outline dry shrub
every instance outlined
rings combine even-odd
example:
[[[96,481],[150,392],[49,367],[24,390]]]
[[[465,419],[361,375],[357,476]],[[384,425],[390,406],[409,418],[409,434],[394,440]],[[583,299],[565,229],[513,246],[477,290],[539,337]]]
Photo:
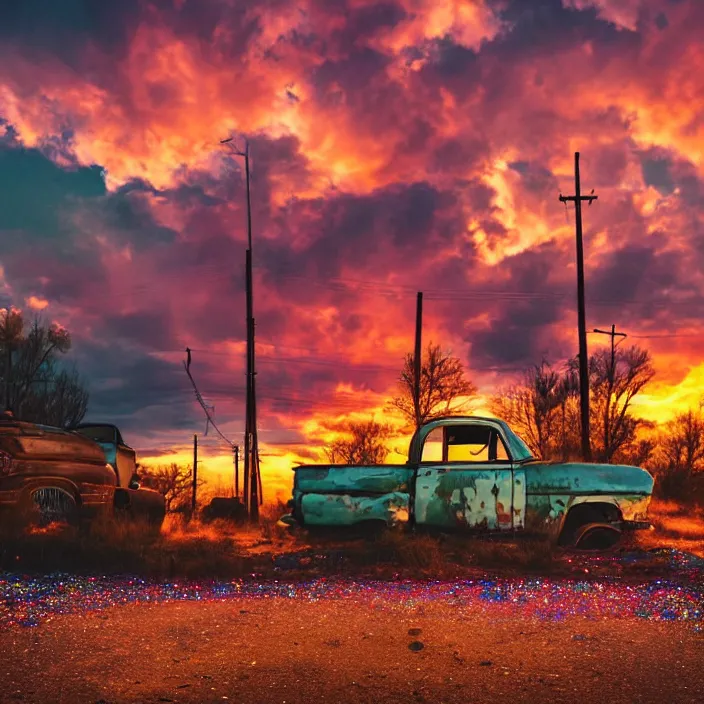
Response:
[[[446,567],[446,560],[438,539],[429,535],[404,533],[396,530],[388,530],[381,534],[369,551],[369,556],[373,562],[382,564],[389,563],[403,567],[438,574],[442,573]]]
[[[396,531],[386,531],[368,552],[367,560],[380,565],[389,564],[425,573],[429,576],[446,577],[457,575],[464,567],[515,572],[551,572],[561,567],[558,551],[549,540],[535,540],[523,538],[510,542],[505,539],[487,539],[481,536],[465,535],[435,535],[423,532],[412,534]]]
[[[552,541],[545,539],[535,539],[528,537],[523,537],[515,541],[509,541],[479,537],[474,539],[469,537],[464,544],[457,552],[461,563],[486,569],[495,569],[508,570],[514,572],[551,572],[560,566],[558,550]]]
[[[148,576],[237,577],[245,573],[243,555],[232,536],[218,533],[217,528],[171,518],[161,532],[145,522],[107,517],[102,517],[81,528],[56,523],[41,529],[35,528],[21,529],[5,522],[0,537],[0,569],[18,569],[35,572],[63,571],[89,573],[130,573]]]

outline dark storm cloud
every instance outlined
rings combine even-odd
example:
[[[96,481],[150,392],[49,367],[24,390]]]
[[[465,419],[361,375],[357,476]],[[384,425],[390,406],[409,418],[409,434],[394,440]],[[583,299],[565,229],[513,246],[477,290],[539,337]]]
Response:
[[[474,135],[470,134],[458,135],[460,136],[439,139],[430,145],[432,149],[429,159],[429,171],[441,173],[454,172],[466,173],[489,155],[489,145]]]
[[[337,60],[326,60],[315,70],[311,80],[316,96],[316,103],[321,106],[332,105],[338,105],[349,96],[355,96],[359,101],[364,97],[364,93],[370,90],[375,79],[383,75],[390,62],[389,57],[369,47],[354,47],[344,58]]]
[[[442,87],[449,90],[457,97],[463,100],[476,93],[482,86],[482,79],[483,65],[475,51],[457,43],[450,36],[428,42],[423,48],[423,53],[428,59],[418,73],[418,79],[435,93]]]
[[[187,402],[193,399],[192,389],[180,363],[171,363],[149,356],[115,340],[104,343],[99,343],[77,340],[72,353],[81,374],[88,382],[90,397],[87,419],[94,422],[104,421],[117,423],[125,433],[144,434],[144,418],[138,418],[135,414],[138,409],[144,409],[152,414],[158,414],[161,427],[169,427],[175,430],[192,428],[201,418],[203,412],[195,405]],[[167,425],[162,424],[163,416],[170,408],[173,412]]]
[[[538,361],[544,356],[556,359],[564,356],[564,351],[551,341],[548,328],[562,319],[567,291],[564,281],[560,275],[564,268],[563,254],[554,243],[548,243],[506,259],[501,264],[502,274],[508,284],[498,289],[517,293],[506,297],[497,296],[493,301],[489,298],[481,304],[483,309],[492,316],[488,328],[471,329],[464,339],[471,345],[470,363],[473,367],[496,366],[527,366]],[[521,291],[535,295],[521,298]]]
[[[176,36],[197,39],[205,56],[231,60],[243,58],[251,45],[256,42],[262,31],[261,18],[257,11],[261,9],[275,11],[277,7],[287,5],[283,0],[270,0],[265,4],[255,0],[186,0],[182,3],[171,0],[160,0],[157,4],[160,20],[173,31]]]
[[[93,42],[117,59],[124,53],[140,14],[141,0],[120,0],[116,2],[106,2],[102,0],[0,0],[0,41],[11,41],[30,58],[40,53],[54,53],[69,64],[77,62],[86,43]]]
[[[645,153],[641,155],[641,165],[644,182],[649,186],[653,186],[656,189],[663,195],[669,195],[673,192],[675,187],[671,171],[671,158],[666,154],[659,154],[654,150]]]
[[[668,287],[677,281],[677,267],[672,268],[675,263],[674,255],[657,254],[654,247],[636,243],[631,243],[611,253],[608,262],[602,264],[591,274],[590,288],[596,298],[612,300],[619,302],[631,299],[646,292],[641,285],[647,282],[649,291],[653,287]]]
[[[509,167],[521,175],[522,184],[522,188],[535,196],[545,197],[549,194],[552,195],[558,191],[558,181],[552,172],[547,168],[537,163],[521,161],[509,163]]]
[[[589,277],[587,299],[595,319],[601,319],[609,313],[612,317],[617,313],[620,321],[637,323],[643,320],[653,320],[660,317],[664,312],[675,310],[677,315],[685,318],[692,314],[701,304],[701,295],[687,272],[686,260],[681,252],[662,251],[667,243],[666,235],[657,233],[649,236],[646,243],[633,242],[612,252]]]
[[[596,70],[615,57],[623,58],[637,53],[641,46],[642,39],[638,33],[624,31],[608,21],[599,18],[595,8],[589,7],[579,10],[565,6],[561,0],[508,0],[493,0],[489,3],[495,6],[495,10],[507,28],[482,48],[488,55],[508,61],[521,61],[568,52],[585,41],[592,40],[598,43],[599,51],[595,51],[589,61]],[[487,83],[487,89],[501,91],[502,85],[492,80]]]
[[[3,206],[0,210],[0,234],[3,239],[3,251],[18,244],[17,237],[10,237],[8,231],[23,231],[23,245],[27,245],[29,241],[42,242],[45,247],[48,240],[54,240],[59,236],[67,237],[73,228],[61,218],[76,200],[98,198],[106,193],[102,169],[98,166],[80,167],[66,169],[57,165],[38,150],[18,147],[0,147],[0,190],[3,200]]]
[[[589,149],[589,169],[588,184],[597,184],[602,188],[617,188],[623,183],[631,154],[631,148],[624,140],[613,144],[596,146]],[[589,193],[590,189],[585,182],[582,186],[584,192]]]
[[[173,349],[178,347],[177,338],[169,312],[158,310],[151,311],[133,312],[121,314],[108,313],[100,320],[99,328],[105,331],[105,339],[118,339],[130,343],[157,350]]]
[[[258,6],[257,0],[228,2],[223,0],[120,0],[115,2],[106,0],[0,0],[0,40],[13,42],[30,58],[40,53],[53,53],[74,68],[82,68],[83,50],[91,43],[117,62],[124,57],[134,33],[141,22],[158,20],[166,25],[179,37],[193,37],[200,41],[204,50],[231,58],[242,55],[261,30],[259,19],[255,11]],[[226,28],[226,32],[215,33],[220,28]]]
[[[347,9],[345,28],[334,35],[339,39],[343,43],[350,46],[362,39],[366,39],[373,36],[380,31],[395,27],[407,17],[407,13],[404,7],[396,2],[381,2]]]
[[[691,162],[683,159],[672,160],[669,169],[670,177],[674,186],[679,189],[678,198],[685,207],[690,207],[700,210],[704,204],[704,182],[701,178],[697,169]]]
[[[259,135],[250,140],[251,182],[253,205],[263,211],[258,213],[259,217],[267,217],[271,207],[272,196],[277,189],[282,190],[288,187],[292,191],[297,188],[304,188],[311,178],[309,159],[302,153],[299,139],[293,136],[286,136],[273,139]],[[243,184],[242,178],[239,184]]]
[[[553,359],[563,357],[562,350],[555,345],[546,344],[539,334],[541,329],[559,322],[562,317],[562,303],[557,300],[528,300],[524,301],[510,301],[501,306],[491,306],[500,310],[487,329],[470,332],[465,339],[471,344],[471,365],[480,368],[484,366],[528,366],[544,356],[548,356]]]
[[[173,244],[178,234],[170,228],[161,225],[155,221],[149,201],[144,196],[156,193],[151,187],[139,182],[130,182],[107,197],[97,205],[96,212],[102,226],[109,230],[112,241],[116,244],[129,244],[138,252],[162,244]]]
[[[402,184],[376,190],[368,195],[337,194],[323,200],[293,204],[287,219],[278,224],[284,229],[289,221],[297,224],[312,242],[307,248],[292,251],[285,237],[275,240],[265,240],[260,247],[260,255],[269,275],[275,280],[277,275],[295,273],[323,279],[337,276],[343,268],[363,268],[374,263],[380,252],[394,250],[395,268],[402,269],[405,259],[415,263],[420,247],[430,249],[441,242],[447,242],[465,230],[457,198],[451,193],[442,192],[425,182],[410,184]]]
[[[301,404],[309,402],[313,406],[324,403],[344,405],[337,392],[339,384],[349,384],[355,387],[380,392],[384,391],[395,378],[396,372],[395,368],[371,365],[355,365],[348,362],[342,354],[325,359],[316,354],[311,360],[298,349],[288,349],[284,346],[273,350],[265,344],[259,351],[257,359],[257,391],[260,408],[296,410]],[[244,369],[233,370],[231,364],[225,372],[215,357],[196,351],[193,358],[198,358],[198,369],[194,374],[198,381],[198,386],[206,400],[217,404],[234,398],[243,399],[245,391]]]

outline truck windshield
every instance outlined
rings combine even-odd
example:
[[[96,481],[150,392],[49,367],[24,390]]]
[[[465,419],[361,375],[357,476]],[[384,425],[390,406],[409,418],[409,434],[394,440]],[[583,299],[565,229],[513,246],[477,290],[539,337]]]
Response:
[[[531,451],[522,439],[514,433],[508,425],[502,421],[501,425],[504,431],[504,436],[514,461],[519,462],[535,459]]]
[[[76,428],[76,432],[85,436],[97,442],[106,443],[115,443],[115,429],[110,426],[88,426]]]

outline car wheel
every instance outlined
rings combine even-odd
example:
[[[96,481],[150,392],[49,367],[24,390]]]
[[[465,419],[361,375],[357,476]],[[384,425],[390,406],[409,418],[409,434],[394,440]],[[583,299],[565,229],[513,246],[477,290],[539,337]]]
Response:
[[[57,522],[61,523],[76,524],[78,516],[78,508],[74,497],[63,489],[56,487],[45,487],[34,490],[31,494],[28,509],[28,518],[30,523],[42,527]]]
[[[584,550],[605,550],[615,546],[621,538],[621,531],[615,524],[622,518],[617,508],[609,504],[600,502],[578,504],[571,508],[565,519],[558,541],[558,545],[568,548],[576,548]]]
[[[602,551],[609,550],[617,546],[621,540],[622,534],[621,530],[612,525],[600,523],[585,524],[577,530],[574,541],[574,547],[579,550],[594,551]]]

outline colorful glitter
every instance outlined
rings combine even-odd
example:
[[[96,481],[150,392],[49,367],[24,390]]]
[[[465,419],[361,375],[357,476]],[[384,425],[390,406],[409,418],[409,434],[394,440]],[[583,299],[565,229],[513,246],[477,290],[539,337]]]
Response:
[[[407,609],[434,602],[451,602],[453,606],[491,609],[494,614],[510,616],[512,609],[526,610],[537,619],[561,620],[569,615],[589,618],[639,618],[660,621],[686,622],[698,631],[702,631],[704,616],[704,585],[700,579],[686,583],[662,580],[627,585],[614,580],[591,581],[532,579],[477,580],[454,582],[332,580],[322,579],[300,582],[267,581],[197,582],[150,582],[136,578],[88,577],[53,575],[37,577],[0,575],[0,628],[37,626],[56,615],[89,612],[127,604],[158,604],[181,601],[292,599],[311,601],[330,599],[351,599],[364,602],[374,609]]]

